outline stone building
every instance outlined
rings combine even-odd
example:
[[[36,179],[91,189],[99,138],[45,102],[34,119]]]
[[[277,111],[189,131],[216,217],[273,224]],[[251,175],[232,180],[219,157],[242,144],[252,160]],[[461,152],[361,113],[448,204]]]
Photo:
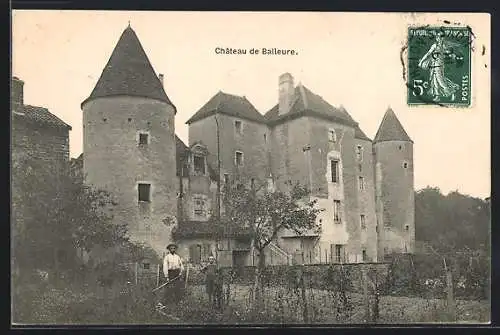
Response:
[[[53,114],[47,108],[24,104],[24,81],[14,76],[11,81],[11,170],[12,174],[11,195],[11,218],[13,234],[22,234],[26,224],[35,220],[40,213],[36,211],[36,203],[43,202],[55,201],[58,189],[61,185],[59,177],[66,173],[69,167],[69,133],[71,127]],[[45,185],[40,189],[26,181],[27,174],[32,172],[38,180]]]
[[[364,134],[359,125],[342,106],[335,107],[300,83],[296,85],[291,74],[285,73],[278,78],[278,95],[276,105],[263,115],[245,98],[219,91],[187,121],[189,129],[189,142],[187,146],[175,135],[174,120],[177,111],[163,87],[163,75],[155,73],[133,29],[129,26],[123,32],[93,91],[82,104],[84,135],[83,170],[86,182],[107,189],[118,198],[119,207],[114,219],[128,222],[134,239],[150,243],[160,254],[171,239],[178,241],[181,255],[196,263],[215,253],[223,263],[246,265],[253,263],[252,249],[246,232],[230,232],[225,241],[216,241],[209,219],[217,208],[217,184],[225,185],[238,183],[282,189],[287,181],[296,181],[308,186],[324,211],[317,217],[322,226],[322,235],[308,234],[300,236],[284,230],[269,247],[267,258],[270,262],[346,262],[378,261],[390,252],[412,252],[414,247],[413,143],[392,110],[388,109],[373,141]],[[177,225],[164,225],[165,218],[177,221]]]

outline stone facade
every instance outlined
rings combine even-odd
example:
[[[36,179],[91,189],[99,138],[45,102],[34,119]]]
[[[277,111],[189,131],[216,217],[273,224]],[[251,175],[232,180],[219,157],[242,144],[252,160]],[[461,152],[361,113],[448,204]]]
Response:
[[[312,195],[324,211],[317,217],[323,228],[321,235],[308,234],[304,237],[282,231],[266,255],[266,259],[280,259],[284,255],[306,254],[310,263],[325,260],[336,262],[375,262],[391,251],[412,252],[414,247],[413,144],[392,111],[388,110],[374,141],[370,140],[343,107],[334,107],[301,84],[295,85],[291,74],[283,74],[278,81],[279,94],[276,105],[263,116],[245,97],[219,92],[189,119],[189,146],[185,146],[175,135],[174,122],[176,110],[163,89],[163,76],[155,73],[134,31],[129,26],[124,32],[91,95],[82,105],[84,116],[84,144],[83,167],[87,182],[105,187],[118,197],[119,209],[116,214],[117,220],[127,220],[137,239],[148,242],[161,254],[166,244],[173,239],[178,241],[180,254],[187,259],[199,259],[214,253],[229,263],[249,266],[254,260],[249,241],[235,235],[226,241],[216,241],[206,230],[217,208],[217,191],[219,182],[222,189],[227,182],[259,185],[272,184],[277,190],[284,190],[286,182],[298,182],[309,187]],[[150,184],[150,201],[138,201],[140,183]],[[179,221],[174,232],[161,222],[166,217],[176,217]]]

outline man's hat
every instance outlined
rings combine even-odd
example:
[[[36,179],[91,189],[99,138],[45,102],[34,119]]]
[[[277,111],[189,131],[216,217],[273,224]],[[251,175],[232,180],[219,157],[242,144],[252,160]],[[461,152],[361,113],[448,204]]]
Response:
[[[167,245],[166,249],[171,249],[169,248],[173,247],[177,248],[177,245],[174,243],[171,243]]]

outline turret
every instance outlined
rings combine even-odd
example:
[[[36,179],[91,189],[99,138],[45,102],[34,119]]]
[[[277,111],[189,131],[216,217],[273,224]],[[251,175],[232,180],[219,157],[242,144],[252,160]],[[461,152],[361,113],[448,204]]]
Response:
[[[415,210],[414,193],[413,142],[404,129],[393,110],[389,108],[386,112],[374,139],[373,144],[375,159],[375,181],[377,213],[377,228],[379,239],[379,256],[386,255],[392,252],[413,253],[415,243],[415,223],[414,214]]]
[[[160,253],[170,239],[170,229],[161,222],[166,216],[175,216],[177,210],[176,199],[178,184],[176,177],[176,150],[174,120],[176,110],[166,94],[162,84],[162,77],[156,74],[134,30],[129,25],[123,32],[90,96],[82,102],[83,118],[83,139],[84,145],[83,166],[86,183],[109,191],[118,203],[113,212],[115,222],[128,223],[129,231],[132,238],[146,242]]]

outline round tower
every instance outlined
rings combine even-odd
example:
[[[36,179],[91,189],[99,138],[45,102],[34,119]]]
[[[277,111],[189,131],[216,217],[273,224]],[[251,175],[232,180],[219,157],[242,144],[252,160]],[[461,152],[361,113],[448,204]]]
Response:
[[[129,25],[122,34],[92,93],[81,105],[83,112],[83,167],[86,183],[110,192],[117,202],[117,206],[113,209],[114,221],[128,224],[130,236],[134,240],[147,243],[159,253],[165,248],[165,244],[170,240],[170,229],[161,222],[166,216],[176,216],[176,194],[178,186],[176,179],[176,154],[174,120],[176,112],[175,106],[171,103],[164,90],[161,76],[156,75],[134,31]]]
[[[404,253],[413,253],[415,246],[415,225],[414,214],[415,210],[414,189],[413,142],[406,132],[393,111],[389,108],[385,114],[373,142],[373,146],[375,157],[375,182],[377,214],[377,229],[379,241],[379,253],[380,259],[391,252]]]

